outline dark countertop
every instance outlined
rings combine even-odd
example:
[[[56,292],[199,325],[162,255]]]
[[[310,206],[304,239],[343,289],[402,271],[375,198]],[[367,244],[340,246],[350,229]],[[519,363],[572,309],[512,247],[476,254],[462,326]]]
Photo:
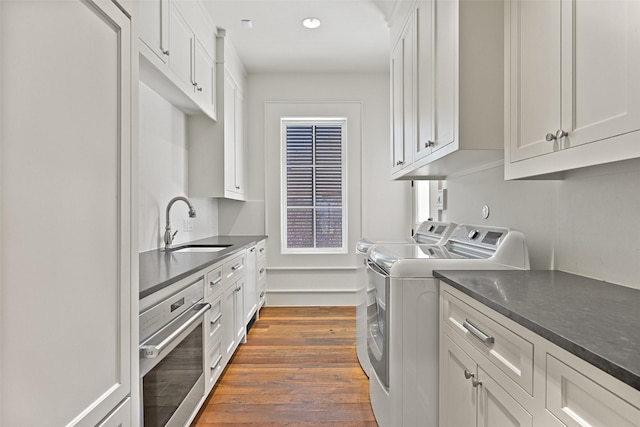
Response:
[[[435,271],[434,276],[573,354],[601,369],[635,389],[640,390],[640,290],[620,286],[559,271],[533,271]]]
[[[230,245],[229,247],[217,252],[187,252],[183,253],[167,252],[160,249],[143,252],[139,254],[139,294],[141,299],[206,267],[220,261],[241,249],[249,247],[267,237],[263,235],[253,236],[216,236],[185,243],[175,245],[175,249],[187,245]]]

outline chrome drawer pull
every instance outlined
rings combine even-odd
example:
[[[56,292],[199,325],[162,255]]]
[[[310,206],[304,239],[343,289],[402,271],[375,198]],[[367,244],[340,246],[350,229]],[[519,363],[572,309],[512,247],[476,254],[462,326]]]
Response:
[[[232,272],[233,271],[236,271],[240,269],[242,266],[242,264],[238,263],[240,264],[237,264],[231,267]]]
[[[216,370],[219,365],[222,359],[222,355],[219,355],[215,362],[211,365],[211,370]]]
[[[211,287],[218,285],[222,280],[222,278],[219,278],[213,281],[210,281],[210,286],[213,286]]]
[[[222,317],[222,313],[219,313],[216,317],[215,319],[211,320],[211,324],[215,324],[218,323],[218,322],[221,318]]]
[[[477,338],[486,345],[494,344],[495,340],[493,336],[488,335],[481,330],[476,326],[471,323],[467,318],[463,323],[463,327],[468,330],[471,334]]]

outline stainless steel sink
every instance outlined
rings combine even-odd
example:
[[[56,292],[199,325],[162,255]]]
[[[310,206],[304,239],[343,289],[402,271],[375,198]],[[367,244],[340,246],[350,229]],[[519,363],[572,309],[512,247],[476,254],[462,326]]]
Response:
[[[171,252],[176,253],[186,253],[201,252],[199,253],[206,252],[216,252],[221,251],[227,248],[232,245],[213,245],[209,246],[184,246],[176,248],[171,250]]]

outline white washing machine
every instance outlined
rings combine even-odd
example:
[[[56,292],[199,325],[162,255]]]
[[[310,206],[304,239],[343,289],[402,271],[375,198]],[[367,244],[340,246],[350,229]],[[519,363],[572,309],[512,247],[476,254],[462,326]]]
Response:
[[[375,313],[367,318],[367,349],[372,368],[370,378],[370,395],[373,411],[380,427],[438,427],[439,315],[439,288],[437,279],[433,278],[433,270],[462,270],[529,269],[529,261],[527,248],[523,234],[506,228],[465,225],[458,225],[442,247],[414,244],[388,244],[374,245],[369,251],[367,262],[367,280],[375,290]]]
[[[360,364],[366,375],[370,377],[371,373],[371,365],[367,351],[367,311],[375,311],[375,305],[374,288],[368,286],[366,271],[368,252],[371,247],[377,244],[404,243],[416,243],[432,245],[440,245],[444,244],[455,228],[456,224],[450,223],[430,221],[424,221],[418,227],[412,237],[400,238],[394,239],[390,238],[370,239],[365,238],[359,241],[356,245],[356,253],[361,259],[363,268],[359,268],[357,274],[357,293],[356,316],[356,342],[357,356]]]

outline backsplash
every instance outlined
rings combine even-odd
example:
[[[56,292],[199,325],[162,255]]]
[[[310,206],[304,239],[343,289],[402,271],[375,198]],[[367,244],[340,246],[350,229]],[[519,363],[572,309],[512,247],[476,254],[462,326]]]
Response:
[[[138,236],[139,252],[155,249],[163,246],[163,238],[165,223],[165,211],[168,202],[175,196],[188,196],[186,121],[186,115],[144,84],[140,82],[139,119],[139,187]],[[174,204],[171,210],[171,222],[172,230],[178,230],[173,245],[218,234],[218,200],[208,198],[189,198],[196,210],[198,217],[191,219],[193,228],[191,232],[184,231],[184,220],[188,218],[186,205],[180,202]]]
[[[640,289],[640,227],[637,220],[640,209],[640,159],[626,161],[566,172],[563,180],[551,181],[504,181],[502,166],[449,180],[444,183],[447,190],[447,208],[442,215],[443,220],[464,223],[507,226],[524,232],[528,245],[532,269],[555,269]],[[486,220],[482,218],[481,210],[484,203],[490,206],[490,216]]]

